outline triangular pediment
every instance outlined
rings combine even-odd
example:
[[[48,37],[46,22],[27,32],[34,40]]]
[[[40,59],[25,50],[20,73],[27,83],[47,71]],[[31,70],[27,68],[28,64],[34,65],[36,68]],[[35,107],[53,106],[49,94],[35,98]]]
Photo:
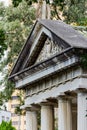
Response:
[[[41,51],[40,50],[40,54],[39,54],[35,63],[38,63],[47,59],[54,55],[55,55],[63,51],[64,48],[57,43],[58,42],[53,41],[49,38],[47,38]]]
[[[26,69],[38,63],[48,59],[49,58],[55,55],[60,53],[68,48],[72,47],[81,48],[87,48],[87,39],[86,39],[80,34],[71,27],[63,22],[62,21],[48,20],[37,20],[35,24],[24,46],[21,52],[13,69],[10,75],[10,77],[14,77],[14,75],[24,71]]]
[[[38,32],[33,42],[32,46],[30,50],[30,52],[27,59],[24,64],[23,68],[29,67],[40,62],[45,60],[56,54],[60,53],[61,52],[69,46],[67,43],[60,38],[58,37],[50,31],[44,27],[42,26]]]

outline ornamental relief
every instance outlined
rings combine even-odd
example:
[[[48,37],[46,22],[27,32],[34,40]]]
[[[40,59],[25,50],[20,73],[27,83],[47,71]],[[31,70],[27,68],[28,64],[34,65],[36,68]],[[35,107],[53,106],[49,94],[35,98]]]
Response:
[[[36,61],[36,63],[37,63],[46,59],[47,59],[57,53],[60,53],[63,49],[61,46],[60,47],[58,43],[54,42],[48,38],[47,39],[45,42],[44,46],[41,51]]]

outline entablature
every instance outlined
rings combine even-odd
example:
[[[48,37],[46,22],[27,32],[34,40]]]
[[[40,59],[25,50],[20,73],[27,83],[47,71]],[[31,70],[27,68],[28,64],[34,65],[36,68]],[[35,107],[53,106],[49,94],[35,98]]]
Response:
[[[61,85],[74,80],[75,79],[80,77],[82,73],[82,70],[80,66],[78,67],[68,68],[67,70],[59,73],[57,73],[49,77],[39,81],[35,83],[29,85],[25,88],[26,90],[26,97],[30,97],[34,95],[36,95],[47,90],[51,90],[53,88],[57,88],[55,87],[61,86]]]
[[[48,76],[53,74],[57,72],[59,72],[71,66],[75,66],[73,65],[78,64],[79,60],[78,57],[73,54],[71,54],[67,53],[69,54],[57,55],[51,59],[45,61],[40,64],[37,64],[37,66],[34,66],[32,67],[28,70],[24,72],[18,76],[18,78],[17,80],[15,76],[16,84],[16,88],[21,88],[27,85],[42,79],[48,77]]]
[[[30,74],[27,72],[31,72],[29,71],[33,69],[31,68],[35,69],[34,68],[36,69],[36,67],[40,67],[41,68],[42,67],[43,69],[45,65],[45,67],[52,64],[53,65],[52,63],[62,62],[61,61],[63,62],[63,60],[71,59],[69,58],[76,55],[75,52],[74,48],[72,47],[68,48],[67,48],[67,49],[62,51],[61,53],[55,54],[55,55],[50,57],[50,58],[44,60],[29,67],[24,69],[21,71],[11,76],[10,75],[10,79],[14,80],[13,79],[16,81],[15,77],[17,76],[21,77],[19,76],[22,75],[25,73]],[[35,71],[35,70],[34,69],[34,71]]]

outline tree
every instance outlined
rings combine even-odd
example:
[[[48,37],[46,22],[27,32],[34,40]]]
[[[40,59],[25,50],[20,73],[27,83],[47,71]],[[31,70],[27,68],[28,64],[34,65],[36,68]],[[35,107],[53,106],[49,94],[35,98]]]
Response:
[[[22,3],[22,0],[13,0],[12,3],[14,6],[15,7],[17,7],[18,6],[21,1]]]
[[[23,1],[21,0],[12,0],[12,5],[13,3],[14,7],[16,7]],[[31,2],[38,2],[38,0],[25,0],[29,6],[30,5],[33,3]]]
[[[9,122],[2,121],[2,123],[0,125],[0,130],[16,130],[16,128],[12,126],[12,122],[11,121]]]
[[[55,19],[53,18],[63,20],[70,24],[71,23],[78,25],[80,25],[87,26],[87,0],[53,0],[53,3],[52,0],[45,0],[47,4],[51,5],[50,6],[51,12],[51,19]],[[44,1],[42,0],[26,0],[27,4],[32,4],[32,2],[38,2],[38,1],[42,3]],[[11,0],[13,1],[13,5],[16,6],[18,6],[22,0]]]
[[[0,3],[0,60],[1,62],[1,57],[4,55],[4,51],[7,50],[6,36],[6,32],[4,28],[4,24],[3,20],[4,16],[4,7],[3,3]]]
[[[4,29],[0,29],[0,60],[1,58],[4,54],[4,52],[7,48],[7,44],[5,42],[5,33]]]
[[[3,23],[2,20],[3,22],[4,11],[4,7],[2,3],[0,3],[0,59],[1,61],[1,57],[4,55],[4,51],[7,49],[7,45],[5,41],[6,37],[5,33],[6,33],[4,29]]]
[[[87,26],[87,0],[73,0],[69,1],[67,0],[65,7],[63,9],[63,14],[65,17],[65,21],[68,23],[76,23],[76,25],[78,25]]]
[[[12,66],[15,62],[18,55],[28,36],[34,22],[35,18],[35,9],[31,6],[27,5],[26,1],[23,1],[19,6],[15,7],[12,6],[8,7],[2,7],[2,5],[1,4],[0,11],[1,12],[3,12],[4,9],[4,13],[0,13],[1,20],[0,22],[3,27],[4,27],[5,33],[5,44],[6,44],[8,48],[7,51],[6,58],[4,58],[0,65],[0,69],[3,74],[4,74],[4,78],[3,79],[0,83],[4,85],[5,86],[6,86],[3,92],[2,91],[0,95],[1,103],[1,104],[11,98],[11,95],[14,89],[14,84],[9,81],[8,80],[8,76],[11,70]]]

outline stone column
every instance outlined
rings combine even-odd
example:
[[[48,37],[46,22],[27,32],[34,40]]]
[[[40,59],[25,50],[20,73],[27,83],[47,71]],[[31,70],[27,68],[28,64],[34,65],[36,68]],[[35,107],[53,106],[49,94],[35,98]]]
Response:
[[[82,92],[78,93],[77,102],[77,108],[78,106],[77,111],[78,115],[76,116],[78,116],[77,120],[78,130],[87,130],[87,102],[86,97],[87,99],[87,93],[80,93]]]
[[[54,118],[53,107],[52,106],[48,106],[42,105],[41,108],[41,130],[54,130]]]
[[[37,130],[37,115],[36,111],[26,111],[26,130]]]
[[[71,100],[70,100],[59,98],[58,105],[59,103],[58,114],[58,130],[72,130],[72,117],[71,104]]]
[[[71,104],[72,106],[71,101],[69,98],[67,101],[67,130],[72,130],[72,111]]]

